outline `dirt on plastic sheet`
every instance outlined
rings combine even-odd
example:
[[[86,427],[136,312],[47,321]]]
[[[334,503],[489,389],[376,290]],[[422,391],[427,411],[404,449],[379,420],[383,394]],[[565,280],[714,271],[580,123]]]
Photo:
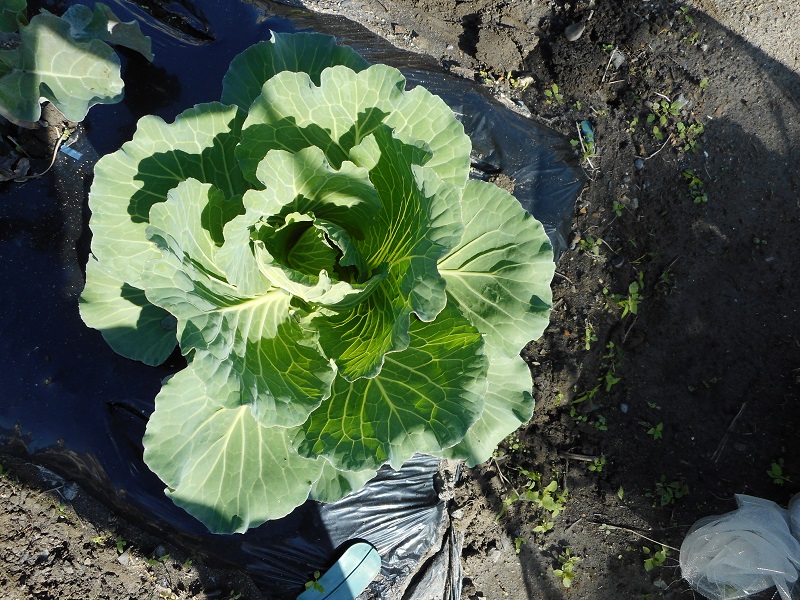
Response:
[[[701,517],[733,510],[735,492],[786,503],[800,488],[800,463],[794,445],[800,425],[800,327],[796,232],[800,215],[800,73],[758,47],[775,46],[736,34],[702,12],[668,0],[534,1],[370,0],[309,2],[309,9],[347,15],[404,48],[431,54],[452,72],[480,81],[508,102],[573,139],[590,181],[575,207],[571,248],[558,261],[551,326],[523,352],[532,370],[537,407],[532,421],[508,439],[489,463],[464,471],[450,513],[463,537],[464,599],[697,598],[680,575],[677,550],[690,526]],[[231,571],[212,573],[162,540],[132,529],[121,515],[109,515],[81,492],[68,500],[61,485],[45,483],[30,465],[1,457],[5,475],[0,481],[0,596],[10,598],[259,598],[259,593]],[[122,566],[116,536],[126,540],[133,562]],[[555,480],[550,493],[561,512],[546,509],[542,491]],[[785,31],[770,29],[773,35],[795,35],[797,19]],[[582,120],[590,123],[595,145],[590,145]]]

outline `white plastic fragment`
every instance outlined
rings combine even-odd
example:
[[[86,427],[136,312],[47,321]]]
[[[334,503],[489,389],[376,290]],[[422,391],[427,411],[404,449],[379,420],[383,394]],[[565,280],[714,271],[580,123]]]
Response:
[[[746,495],[736,495],[738,509],[722,515],[707,517],[697,521],[685,538],[680,551],[680,563],[682,575],[694,589],[712,600],[730,600],[746,597],[775,586],[783,600],[792,600],[798,597],[793,590],[800,574],[800,494],[794,496],[786,510],[771,501]]]

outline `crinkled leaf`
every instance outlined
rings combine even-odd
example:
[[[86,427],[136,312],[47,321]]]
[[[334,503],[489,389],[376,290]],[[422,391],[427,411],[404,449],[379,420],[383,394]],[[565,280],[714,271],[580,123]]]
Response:
[[[429,453],[438,452],[459,442],[483,411],[487,364],[480,333],[454,309],[447,306],[433,323],[427,323],[414,319],[410,327],[411,339],[409,347],[402,352],[387,354],[383,368],[375,378],[363,378],[350,382],[340,377],[335,380],[330,398],[322,403],[302,427],[305,438],[298,448],[303,456],[326,456],[338,469],[353,470],[375,469],[387,461],[397,469],[416,452]]]
[[[70,121],[82,121],[92,105],[99,104],[111,104],[121,101],[124,83],[121,78],[119,59],[110,46],[96,39],[85,42],[76,41],[70,36],[70,24],[53,14],[40,14],[31,19],[30,25],[20,27],[20,46],[16,52],[16,63],[13,70],[0,79],[0,113],[15,120],[33,122],[38,121],[41,115],[40,98],[48,99]]]
[[[388,268],[387,277],[367,299],[349,311],[320,311],[313,317],[312,326],[320,332],[320,342],[326,354],[335,360],[341,375],[351,381],[359,377],[372,377],[380,371],[385,353],[402,350],[407,346],[409,315],[413,312],[422,320],[431,322],[446,304],[444,281],[437,272],[437,261],[458,238],[461,228],[457,190],[437,179],[432,172],[414,168],[430,156],[423,149],[405,144],[393,137],[388,128],[381,126],[373,134],[381,155],[369,173],[384,208],[367,224],[363,239],[355,242],[371,273],[382,268]]]
[[[321,72],[328,67],[338,65],[346,66],[357,72],[368,67],[369,63],[349,47],[337,45],[334,37],[313,33],[286,34],[273,32],[271,40],[255,44],[234,58],[223,80],[222,103],[234,104],[247,111],[255,99],[260,95],[263,84],[280,71],[305,72],[315,84],[319,84]]]
[[[334,66],[322,72],[319,86],[315,86],[307,73],[281,72],[265,83],[250,109],[244,125],[242,143],[236,152],[246,178],[257,185],[256,167],[271,149],[280,149],[295,152],[307,147],[315,146],[321,149],[334,168],[338,169],[342,162],[348,159],[350,150],[373,132],[402,100],[405,80],[399,71],[385,65],[374,65],[357,73],[345,66]]]
[[[141,287],[140,278],[146,262],[159,256],[156,246],[145,236],[151,206],[166,200],[168,191],[189,178],[212,184],[230,198],[243,194],[246,187],[233,154],[244,116],[237,108],[213,103],[199,105],[180,114],[171,125],[157,117],[149,116],[140,119],[135,136],[118,151],[102,158],[97,163],[89,203],[92,214],[90,225],[93,232],[92,250],[104,268],[135,287]]]
[[[485,408],[480,418],[469,430],[463,440],[456,445],[444,451],[441,455],[448,458],[465,460],[468,466],[473,467],[491,458],[499,443],[531,418],[534,407],[534,400],[531,393],[532,383],[529,368],[519,355],[510,357],[494,357],[490,358],[485,399]]]
[[[316,347],[312,333],[302,329],[292,315],[291,296],[278,289],[272,289],[258,296],[246,296],[225,280],[214,261],[216,246],[210,233],[203,228],[203,214],[209,206],[218,206],[220,215],[226,214],[225,201],[220,191],[190,178],[170,192],[167,201],[152,206],[147,233],[160,250],[160,256],[147,264],[141,278],[150,302],[167,310],[177,318],[180,345],[185,354],[193,349],[205,355],[194,359],[204,373],[230,379],[239,392],[238,404],[250,405],[262,424],[288,426],[301,424],[328,394],[334,371]]]
[[[346,271],[346,265],[338,258],[347,256],[351,261],[364,263],[346,232],[323,220],[312,219],[304,215],[290,214],[283,228],[276,230],[267,227],[265,238],[256,240],[254,247],[256,261],[260,270],[273,285],[308,303],[341,309],[356,305],[377,288],[385,278],[385,270],[378,271],[364,283],[360,283]],[[328,238],[328,232],[337,233],[347,255]],[[290,230],[308,226],[304,233],[295,238]],[[310,237],[316,241],[312,249]]]
[[[381,201],[371,181],[367,170],[347,161],[334,170],[318,147],[308,147],[294,153],[278,150],[270,151],[257,167],[256,174],[265,189],[260,193],[251,193],[246,204],[251,213],[251,221],[256,217],[271,217],[291,212],[306,213],[341,224],[358,237],[363,236],[363,229],[381,208]]]
[[[129,48],[143,55],[147,60],[152,62],[151,42],[150,38],[142,34],[138,22],[121,22],[105,4],[97,2],[93,10],[82,4],[73,5],[63,14],[62,19],[70,24],[70,34],[75,40],[84,41],[95,39],[115,45]]]
[[[243,202],[247,212],[227,225],[224,234],[226,241],[216,259],[230,281],[245,293],[259,293],[270,281],[263,271],[264,261],[256,261],[255,237],[257,230],[268,223],[277,228],[285,224],[286,215],[294,213],[314,215],[316,223],[331,222],[327,227],[331,236],[339,240],[344,254],[338,262],[343,267],[353,266],[361,272],[361,281],[368,279],[365,264],[357,249],[343,239],[352,235],[361,237],[364,226],[380,208],[380,201],[370,181],[367,171],[348,162],[343,163],[339,170],[332,169],[319,149],[310,147],[295,154],[277,150],[270,151],[258,167],[258,176],[265,184],[264,191],[250,190],[244,195]],[[346,225],[341,233],[334,232],[336,221]],[[317,282],[309,280],[302,283],[314,287]],[[322,301],[319,294],[315,294],[314,301]],[[277,277],[285,277],[284,273],[272,273]],[[284,256],[291,252],[291,248],[286,247]],[[297,267],[296,271],[304,272],[309,270]],[[292,289],[299,293],[300,287]],[[311,296],[303,294],[310,301]]]
[[[310,460],[299,456],[290,443],[290,430],[277,427],[265,427],[255,419],[249,406],[223,405],[207,394],[204,381],[190,365],[166,382],[156,399],[156,407],[148,423],[144,439],[144,461],[167,485],[166,493],[173,501],[205,524],[212,533],[243,532],[268,520],[283,517],[306,500],[314,482],[319,479],[322,469],[321,461]]]
[[[155,366],[164,362],[176,347],[176,320],[171,314],[159,307],[152,305],[147,299],[143,290],[135,288],[106,272],[94,258],[90,257],[86,267],[87,273],[87,284],[80,298],[80,314],[86,324],[100,331],[108,344],[120,355]]]
[[[541,336],[548,323],[552,295],[550,285],[555,268],[551,246],[542,225],[528,214],[513,196],[494,185],[479,181],[468,181],[462,199],[462,211],[465,229],[461,242],[439,262],[439,270],[447,283],[447,291],[454,299],[465,316],[484,334],[490,350],[506,356],[516,356],[528,342]]]
[[[467,181],[469,174],[471,143],[464,131],[463,126],[454,116],[449,106],[441,99],[422,87],[417,87],[402,95],[401,101],[394,111],[385,119],[385,124],[391,128],[398,139],[411,145],[422,139],[432,156],[425,164],[426,169],[433,170],[438,178],[461,190]]]

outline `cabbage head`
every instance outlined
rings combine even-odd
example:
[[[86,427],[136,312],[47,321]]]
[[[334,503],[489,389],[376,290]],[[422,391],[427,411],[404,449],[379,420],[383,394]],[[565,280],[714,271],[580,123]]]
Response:
[[[509,193],[488,182],[468,180],[471,143],[446,103],[420,86],[406,91],[404,77],[393,67],[369,64],[355,52],[320,34],[277,34],[236,57],[224,79],[221,102],[196,105],[169,124],[154,116],[142,117],[132,140],[98,162],[90,194],[92,250],[80,307],[84,322],[100,331],[116,353],[154,366],[164,362],[178,345],[189,365],[164,382],[144,437],[144,461],[164,481],[169,497],[215,532],[239,532],[287,514],[308,499],[334,501],[364,485],[384,463],[397,469],[416,452],[461,459],[472,465],[488,459],[499,442],[532,416],[531,373],[519,354],[525,344],[541,335],[549,318],[554,256],[543,228]]]

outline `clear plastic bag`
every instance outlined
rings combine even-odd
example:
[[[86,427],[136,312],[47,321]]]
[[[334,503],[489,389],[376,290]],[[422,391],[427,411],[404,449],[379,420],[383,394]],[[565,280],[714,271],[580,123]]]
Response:
[[[800,596],[797,583],[800,569],[800,493],[791,500],[788,510],[771,501],[746,495],[736,495],[738,509],[722,515],[703,518],[694,524],[681,546],[680,561],[682,575],[694,589],[712,600],[729,600],[746,597],[775,586],[784,600],[797,600]]]

